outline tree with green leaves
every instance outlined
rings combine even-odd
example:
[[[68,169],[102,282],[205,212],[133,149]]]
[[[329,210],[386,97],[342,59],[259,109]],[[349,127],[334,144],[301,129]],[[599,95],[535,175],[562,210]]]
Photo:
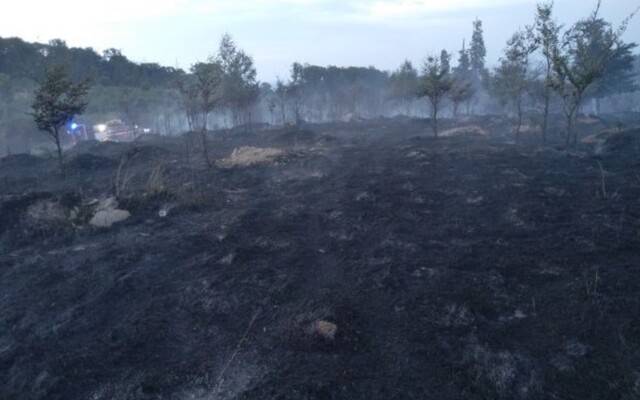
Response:
[[[259,87],[260,91],[259,102],[262,106],[261,114],[263,118],[267,120],[269,124],[275,124],[276,120],[275,116],[277,107],[277,99],[276,94],[271,84],[266,82],[262,82]],[[269,118],[264,118],[264,111],[268,111]]]
[[[217,54],[209,58],[209,62],[220,65],[222,73],[222,102],[231,112],[234,126],[244,123],[250,122],[251,109],[258,99],[260,93],[259,89],[259,85],[256,80],[257,73],[254,64],[253,58],[237,47],[230,34],[224,34],[221,40]]]
[[[141,123],[141,119],[146,110],[149,105],[149,100],[145,98],[147,93],[141,89],[129,87],[121,87],[117,93],[117,107],[120,115],[125,123],[133,127],[137,134],[137,126]]]
[[[283,126],[286,123],[286,115],[287,93],[287,85],[281,78],[277,78],[276,84],[275,93],[277,97],[277,103]]]
[[[473,79],[471,71],[471,65],[469,56],[469,52],[466,48],[466,42],[463,40],[462,48],[459,52],[459,54],[457,66],[452,69],[452,74],[454,79],[454,83],[450,95],[453,107],[453,112],[454,118],[457,117],[460,104],[467,102],[467,113],[469,109],[469,103],[476,92],[473,83]]]
[[[34,92],[35,98],[32,106],[33,112],[30,113],[39,129],[49,135],[56,145],[60,170],[64,177],[64,167],[62,151],[61,128],[72,121],[74,117],[83,113],[88,103],[87,96],[89,89],[88,82],[73,82],[66,68],[60,65],[54,65],[47,72],[44,78]]]
[[[196,128],[196,122],[200,107],[198,99],[197,89],[195,83],[195,79],[192,75],[188,74],[181,70],[178,70],[173,77],[173,83],[178,92],[181,107],[185,113],[187,119],[187,123],[189,131],[194,131]]]
[[[614,50],[610,60],[604,66],[601,76],[597,78],[592,86],[587,93],[588,97],[595,100],[596,108],[596,113],[600,115],[600,100],[606,97],[616,94],[633,92],[639,90],[640,86],[635,81],[636,74],[633,68],[634,56],[632,50],[637,47],[637,43],[620,43]],[[590,28],[586,30],[592,47],[590,51],[595,54],[604,54],[607,50],[599,47],[606,43],[607,29],[608,23],[602,19],[598,19],[593,21]]]
[[[449,96],[452,103],[452,107],[453,117],[456,118],[458,117],[458,112],[460,105],[466,102],[470,101],[476,92],[472,85],[469,81],[462,78],[457,78],[454,73],[453,78],[453,84]]]
[[[486,74],[485,64],[486,50],[483,34],[482,21],[477,18],[473,23],[473,30],[471,43],[469,51],[469,55],[470,69],[474,77],[478,82],[482,82]]]
[[[208,154],[207,131],[207,124],[210,113],[221,103],[223,96],[223,90],[222,85],[223,79],[223,72],[222,67],[219,63],[213,62],[199,62],[191,66],[190,71],[194,78],[194,87],[197,98],[197,103],[199,107],[200,124],[199,128],[205,162],[210,166],[211,162]]]
[[[523,102],[526,89],[529,85],[528,84],[532,79],[530,75],[530,57],[537,47],[532,28],[527,28],[517,31],[507,42],[507,47],[505,48],[504,55],[500,60],[500,64],[496,69],[491,81],[490,89],[498,98],[505,109],[508,107],[512,108],[516,117],[516,140],[519,140],[524,111],[524,107]]]
[[[447,52],[443,50],[440,57],[432,56],[427,57],[423,64],[423,73],[420,84],[419,94],[427,98],[431,107],[431,120],[434,137],[438,138],[438,126],[437,122],[438,114],[446,97],[450,92],[454,85],[454,81],[450,73],[450,56]]]
[[[418,73],[409,60],[405,60],[397,70],[391,74],[389,81],[389,95],[394,101],[400,104],[406,116],[409,116],[411,111],[411,106],[417,94],[418,82]]]
[[[459,77],[468,78],[470,74],[471,70],[471,63],[469,55],[469,51],[466,47],[466,42],[463,38],[462,48],[459,52],[458,62],[457,66],[453,68],[453,73]]]
[[[304,95],[305,83],[304,71],[305,69],[303,65],[297,62],[293,62],[291,69],[291,74],[290,81],[287,86],[287,95],[292,104],[296,124],[299,124],[302,120],[302,108]]]
[[[618,60],[627,46],[621,38],[631,20],[637,11],[628,16],[615,31],[610,23],[602,20],[599,16],[601,2],[598,1],[597,6],[590,16],[575,23],[570,29],[566,31],[561,42],[553,51],[553,67],[555,75],[553,83],[553,87],[563,100],[563,109],[566,119],[566,138],[565,145],[569,146],[577,142],[577,136],[573,129],[574,120],[587,92],[607,71],[607,67]]]
[[[223,82],[224,79],[222,67],[218,62],[198,62],[191,66],[190,71],[194,79],[194,87],[198,102],[199,108],[199,114],[200,120],[199,129],[206,132],[208,120],[211,113],[220,105],[223,100],[224,93]]]
[[[539,49],[543,56],[544,60],[544,85],[542,88],[543,110],[542,117],[541,136],[543,143],[546,142],[547,133],[553,82],[553,60],[554,50],[558,47],[560,27],[553,18],[553,2],[547,3],[538,3],[536,7],[536,11],[534,27],[535,31],[535,39]]]

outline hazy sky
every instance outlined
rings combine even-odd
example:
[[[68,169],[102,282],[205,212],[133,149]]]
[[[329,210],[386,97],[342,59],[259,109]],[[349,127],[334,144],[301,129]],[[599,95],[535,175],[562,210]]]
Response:
[[[204,60],[215,51],[222,33],[229,32],[238,45],[253,56],[261,80],[272,81],[278,75],[286,79],[291,64],[296,61],[319,65],[358,66],[373,66],[386,70],[396,69],[405,58],[418,65],[426,55],[438,53],[443,48],[457,53],[464,38],[469,39],[472,31],[472,22],[476,17],[482,20],[489,64],[495,64],[506,40],[516,29],[532,22],[536,0],[226,0],[19,0],[9,5],[5,1],[0,12],[0,37],[18,36],[28,41],[48,42],[52,38],[62,38],[69,46],[92,47],[100,52],[109,47],[120,49],[131,60],[139,62],[157,62],[164,65],[186,68],[194,62]],[[555,0],[555,9],[559,21],[568,24],[588,15],[595,5],[597,0]],[[600,15],[617,25],[640,4],[640,0],[604,0]],[[640,15],[631,24],[625,36],[626,41],[640,42]]]

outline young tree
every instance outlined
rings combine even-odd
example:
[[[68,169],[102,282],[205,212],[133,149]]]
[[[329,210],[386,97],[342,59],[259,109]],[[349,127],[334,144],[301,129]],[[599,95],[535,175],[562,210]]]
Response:
[[[55,65],[47,71],[44,79],[36,89],[34,93],[35,97],[32,107],[33,111],[31,114],[39,130],[49,135],[56,145],[60,170],[64,177],[64,168],[60,130],[63,126],[72,121],[74,117],[83,113],[88,103],[87,96],[89,89],[88,82],[73,82],[65,68],[60,65]]]
[[[632,50],[637,47],[637,43],[622,43],[615,48],[610,61],[605,65],[601,75],[594,83],[587,93],[589,97],[595,99],[596,113],[600,115],[600,99],[616,94],[627,93],[637,91],[640,87],[635,81],[636,74],[633,68],[634,57]],[[595,47],[590,50],[596,54],[601,54],[606,50],[598,47],[606,42],[607,22],[601,19],[593,21],[593,25],[587,33],[590,35],[589,42]]]
[[[590,16],[577,22],[572,28],[565,32],[562,43],[553,50],[553,67],[555,75],[553,87],[563,100],[563,109],[566,119],[566,147],[577,142],[577,136],[573,130],[574,119],[582,103],[586,91],[603,76],[607,67],[619,57],[626,46],[621,38],[635,12],[625,19],[617,30],[613,29],[610,23],[606,22],[599,18],[600,1],[598,1],[597,6]],[[596,30],[601,32],[598,34],[593,34]]]
[[[286,122],[286,114],[287,92],[287,86],[279,77],[276,82],[276,87],[275,91],[277,98],[278,107],[281,115],[283,126]]]
[[[449,62],[450,56],[444,49],[440,57],[428,56],[423,65],[423,75],[421,78],[421,85],[419,91],[420,95],[427,97],[431,107],[432,128],[434,137],[438,138],[438,132],[437,117],[445,97],[449,94],[453,86],[453,80],[450,74],[449,67]]]
[[[277,100],[276,95],[270,83],[264,82],[259,85],[260,93],[258,102],[262,105],[261,115],[262,115],[264,120],[264,110],[268,111],[268,118],[266,118],[269,124],[275,124],[275,114],[277,107]]]
[[[194,83],[194,77],[191,75],[187,75],[183,70],[178,70],[175,74],[173,80],[175,87],[179,94],[180,100],[180,104],[185,113],[189,131],[193,131],[195,128],[197,116],[200,108],[198,101],[198,97],[196,87]]]
[[[141,117],[145,112],[149,104],[148,99],[145,99],[145,93],[143,90],[129,87],[118,88],[117,95],[117,107],[120,114],[123,118],[124,122],[132,126],[136,129],[137,125],[140,124]]]
[[[465,41],[463,40],[462,48],[459,52],[458,65],[452,69],[452,74],[454,78],[455,84],[451,92],[451,98],[453,105],[453,111],[454,117],[457,117],[459,105],[466,102],[467,104],[467,115],[469,112],[470,106],[470,102],[476,92],[476,90],[473,84],[474,81],[471,69],[471,63],[468,49],[467,51]]]
[[[305,67],[301,64],[297,62],[294,62],[291,68],[291,76],[289,84],[287,86],[287,96],[292,100],[294,115],[296,124],[299,124],[302,120],[301,111],[305,86],[304,71]]]
[[[517,120],[516,131],[516,141],[519,139],[524,110],[523,103],[524,94],[530,80],[530,73],[529,62],[530,56],[535,50],[537,46],[531,28],[517,31],[507,42],[504,56],[500,61],[500,66],[496,68],[492,83],[491,88],[495,95],[500,99],[503,106],[511,105],[514,109]]]
[[[158,98],[159,102],[158,107],[160,112],[157,118],[157,124],[160,124],[162,129],[157,129],[158,132],[162,132],[166,135],[174,135],[176,126],[173,124],[174,120],[180,109],[180,94],[175,90],[164,89],[160,91],[161,94]]]
[[[194,78],[194,87],[198,102],[200,118],[200,131],[207,131],[207,124],[209,116],[221,102],[223,97],[222,89],[223,75],[221,66],[215,62],[199,62],[191,66],[190,71]]]
[[[247,54],[242,50],[238,49],[230,35],[224,34],[221,40],[218,53],[210,58],[208,62],[220,65],[222,73],[222,101],[226,107],[230,108],[232,115],[233,125],[237,126],[241,123],[248,123],[250,118],[250,111],[252,107],[258,99],[260,93],[258,84],[256,80],[256,71],[252,57]]]
[[[418,73],[409,60],[406,60],[396,71],[392,73],[389,80],[390,86],[390,97],[401,104],[406,115],[409,116],[411,109],[411,105],[417,94],[418,80]]]
[[[453,84],[449,96],[451,100],[453,108],[453,117],[456,118],[458,117],[458,111],[460,104],[470,101],[474,94],[475,94],[475,90],[470,82],[464,79],[456,77],[454,73],[453,78]]]
[[[470,69],[474,77],[478,82],[482,82],[486,74],[485,64],[486,50],[483,35],[482,21],[477,19],[473,23],[473,31],[470,49],[469,50]]]
[[[466,42],[463,38],[463,42],[461,50],[459,52],[458,62],[457,66],[453,68],[453,73],[459,77],[468,78],[470,74],[471,70],[471,63],[469,55],[469,51],[466,48]]]
[[[559,34],[561,27],[553,20],[553,2],[547,3],[538,3],[536,7],[535,25],[535,38],[544,59],[544,84],[542,94],[543,101],[542,130],[541,136],[543,143],[546,142],[546,138],[548,130],[548,123],[553,82],[553,61],[554,49],[558,48]]]
[[[201,119],[200,130],[204,158],[207,165],[211,166],[211,162],[208,153],[208,146],[206,133],[207,127],[207,122],[210,114],[218,105],[221,101],[222,97],[221,87],[223,80],[223,76],[222,67],[217,62],[209,62],[205,63],[199,62],[192,66],[190,70],[195,79],[195,92],[197,96],[199,108],[199,114]]]

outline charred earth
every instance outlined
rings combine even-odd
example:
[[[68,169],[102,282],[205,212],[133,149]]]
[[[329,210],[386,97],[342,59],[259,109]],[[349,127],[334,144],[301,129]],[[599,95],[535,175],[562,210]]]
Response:
[[[540,145],[534,132],[523,132],[520,143],[514,143],[503,120],[486,117],[443,123],[443,138],[431,139],[428,121],[393,119],[209,134],[211,168],[203,162],[198,138],[144,136],[131,143],[83,142],[66,153],[67,177],[60,180],[54,157],[13,155],[0,160],[0,399],[638,399],[640,390],[640,130],[611,125],[602,120],[580,121],[581,143],[568,151]]]

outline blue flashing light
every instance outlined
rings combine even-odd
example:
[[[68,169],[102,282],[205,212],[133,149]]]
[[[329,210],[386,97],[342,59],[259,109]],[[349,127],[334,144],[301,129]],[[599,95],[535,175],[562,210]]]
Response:
[[[72,130],[76,130],[74,129],[78,128],[78,124],[74,122],[70,124],[71,131]]]

